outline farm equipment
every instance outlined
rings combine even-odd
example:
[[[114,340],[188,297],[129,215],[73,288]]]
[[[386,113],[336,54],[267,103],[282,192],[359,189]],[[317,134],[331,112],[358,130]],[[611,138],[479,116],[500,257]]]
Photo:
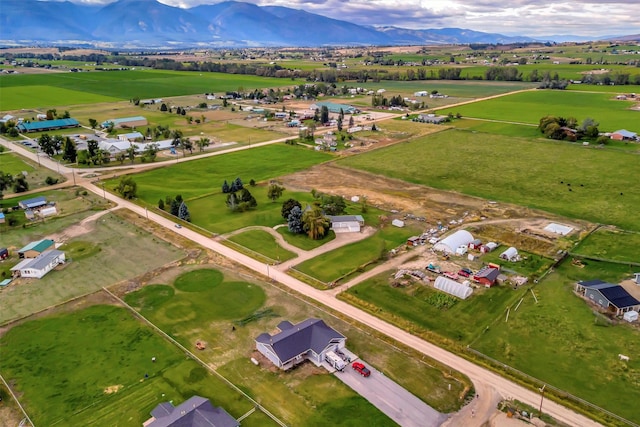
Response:
[[[439,266],[430,263],[426,268],[428,271],[438,274],[442,273],[441,272],[441,270]]]

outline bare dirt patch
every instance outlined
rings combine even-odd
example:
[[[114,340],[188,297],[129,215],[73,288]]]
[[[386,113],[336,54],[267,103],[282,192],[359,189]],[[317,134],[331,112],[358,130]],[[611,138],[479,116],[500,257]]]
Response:
[[[105,388],[104,391],[105,394],[111,394],[116,393],[121,389],[123,388],[123,385],[119,384],[117,385],[112,385]]]

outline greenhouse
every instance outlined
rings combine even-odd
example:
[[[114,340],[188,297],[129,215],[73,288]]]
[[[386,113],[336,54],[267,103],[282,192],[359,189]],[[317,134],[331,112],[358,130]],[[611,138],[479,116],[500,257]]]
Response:
[[[443,239],[434,246],[434,250],[438,251],[442,251],[450,254],[454,254],[459,247],[463,246],[467,246],[475,240],[472,235],[468,231],[464,230],[459,230],[454,233],[450,235]]]
[[[450,279],[444,277],[440,276],[435,279],[435,288],[442,291],[454,296],[464,299],[468,298],[472,293],[473,291],[471,287],[465,285]]]

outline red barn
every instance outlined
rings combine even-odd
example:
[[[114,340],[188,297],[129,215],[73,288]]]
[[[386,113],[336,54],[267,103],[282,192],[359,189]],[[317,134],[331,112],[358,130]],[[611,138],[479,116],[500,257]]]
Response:
[[[500,273],[499,269],[492,267],[486,266],[477,272],[473,277],[474,281],[484,285],[486,287],[491,287],[495,285],[498,277]]]

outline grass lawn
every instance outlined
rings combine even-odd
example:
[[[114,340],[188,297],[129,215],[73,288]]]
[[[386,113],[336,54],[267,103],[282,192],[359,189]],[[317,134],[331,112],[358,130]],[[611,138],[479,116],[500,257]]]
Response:
[[[483,264],[494,263],[501,265],[502,269],[508,272],[516,273],[520,275],[526,276],[533,280],[533,278],[539,277],[553,264],[554,260],[539,255],[519,250],[518,250],[521,260],[517,262],[513,262],[505,261],[498,256],[507,249],[508,245],[503,245],[494,251],[482,255],[481,260]]]
[[[231,181],[240,176],[246,186],[252,178],[257,182],[264,181],[305,169],[311,166],[332,159],[331,155],[299,147],[282,144],[276,144],[192,161],[138,174],[134,178],[138,186],[138,198],[152,205],[157,205],[158,199],[163,199],[168,195],[174,196],[180,194],[187,200],[210,194],[221,194],[221,188],[224,180]],[[196,209],[192,208],[190,203],[190,211],[195,222]],[[108,181],[109,188],[117,185],[117,180]],[[248,187],[251,192],[258,191]]]
[[[335,239],[335,233],[331,230],[325,235],[323,239],[315,240],[311,239],[305,234],[294,234],[290,232],[287,227],[279,227],[276,231],[281,234],[286,241],[291,244],[301,249],[308,251],[317,248],[330,241]]]
[[[0,75],[0,86],[3,95],[0,101],[0,110],[8,110],[54,106],[60,106],[63,99],[65,105],[85,104],[118,100],[127,100],[137,97],[142,99],[238,90],[239,86],[247,90],[294,85],[293,81],[274,78],[269,78],[247,75],[216,73],[204,73],[145,70],[133,71],[40,74]]]
[[[596,317],[587,303],[572,292],[576,281],[598,278],[615,283],[631,273],[631,269],[625,266],[587,261],[586,268],[576,268],[567,262],[534,289],[540,303],[536,304],[530,293],[525,296],[525,300],[517,311],[512,310],[508,322],[501,321],[492,326],[472,347],[513,367],[613,412],[630,420],[638,421],[637,401],[640,397],[640,359],[632,357],[626,364],[618,359],[617,354],[636,355],[640,352],[640,332],[622,322],[612,327],[600,317]]]
[[[13,283],[1,292],[0,305],[0,323],[30,314],[72,298],[92,292],[103,287],[154,269],[184,256],[180,250],[127,222],[113,214],[106,214],[97,220],[95,227],[91,232],[73,239],[66,245],[59,247],[65,252],[68,248],[67,262],[62,270],[51,272],[41,279],[25,279]]]
[[[248,230],[230,237],[229,240],[249,249],[254,252],[261,254],[273,260],[284,261],[291,259],[297,256],[296,254],[281,247],[270,233],[262,230]]]
[[[574,254],[594,257],[614,261],[640,263],[640,253],[637,248],[640,248],[640,233],[624,232],[618,230],[604,229],[598,229],[581,242],[579,246],[572,251]]]
[[[15,326],[0,339],[2,354],[2,375],[14,384],[21,396],[21,402],[37,425],[97,425],[124,426],[139,425],[150,417],[149,412],[162,401],[173,401],[176,406],[195,394],[209,398],[215,406],[221,406],[236,418],[250,410],[252,404],[194,361],[185,357],[181,350],[167,342],[137,320],[125,309],[113,306],[97,305],[74,312],[55,315],[31,321]],[[253,421],[251,415],[243,425],[273,425],[264,419]],[[116,392],[108,392],[109,387],[115,387]],[[157,358],[152,364],[151,357]]]
[[[629,110],[635,103],[631,101],[617,101],[611,93],[592,93],[572,91],[546,90],[539,90],[531,92],[520,93],[451,108],[439,110],[438,114],[461,113],[463,117],[473,117],[522,123],[538,124],[541,117],[550,115],[566,117],[575,117],[580,122],[589,117],[593,118],[599,124],[599,130],[611,132],[622,128],[633,129],[640,118],[640,111]]]
[[[295,266],[296,269],[323,282],[332,282],[368,263],[372,262],[379,258],[382,254],[386,255],[389,251],[405,242],[408,237],[414,235],[418,231],[410,227],[400,228],[388,226],[378,230],[373,236],[320,255]]]
[[[466,300],[461,300],[434,289],[432,285],[415,282],[405,287],[393,287],[390,283],[392,272],[385,272],[348,289],[341,298],[382,318],[403,327],[413,329],[417,328],[428,334],[434,333],[460,344],[466,345],[497,318],[503,316],[507,308],[520,298],[527,291],[526,289],[514,290],[508,286],[499,286],[488,289],[484,288],[475,289],[473,294]]]
[[[199,357],[215,366],[220,373],[231,380],[291,425],[326,425],[327,410],[331,409],[344,417],[339,424],[350,426],[366,426],[371,422],[381,426],[394,425],[388,418],[323,369],[318,369],[306,364],[290,372],[284,372],[264,366],[256,367],[247,360],[255,347],[254,336],[272,328],[287,311],[296,311],[298,316],[305,315],[300,312],[301,304],[305,313],[310,308],[298,301],[280,297],[274,301],[274,289],[245,282],[228,281],[220,271],[212,269],[200,269],[181,274],[174,281],[173,285],[150,285],[126,296],[125,300],[153,322],[190,348],[199,339],[207,342],[207,349],[198,353]],[[270,314],[256,316],[253,321],[241,325],[237,321],[256,313],[264,312],[267,307]],[[366,419],[358,415],[365,413],[369,415]]]
[[[6,151],[0,154],[0,172],[6,174],[10,174],[14,176],[23,172],[27,172],[27,181],[30,190],[47,187],[45,181],[47,177],[63,180],[63,177],[55,172],[43,167],[38,166],[36,163],[10,152]],[[2,192],[5,199],[14,195],[12,185]],[[0,200],[1,205],[2,200]]]
[[[460,130],[468,130],[474,133],[478,132],[501,135],[507,136],[533,138],[542,138],[543,136],[537,128],[537,126],[531,126],[508,123],[488,121],[479,119],[463,119],[456,119],[449,124]]]
[[[594,222],[614,224],[626,229],[640,230],[636,207],[640,205],[640,187],[629,185],[629,171],[637,167],[637,157],[632,154],[610,150],[600,150],[575,144],[514,138],[504,136],[448,130],[427,137],[339,160],[338,164],[441,189],[455,191],[491,200],[498,200],[545,210],[565,216],[583,219]],[[461,173],[472,166],[478,170],[471,173]]]

